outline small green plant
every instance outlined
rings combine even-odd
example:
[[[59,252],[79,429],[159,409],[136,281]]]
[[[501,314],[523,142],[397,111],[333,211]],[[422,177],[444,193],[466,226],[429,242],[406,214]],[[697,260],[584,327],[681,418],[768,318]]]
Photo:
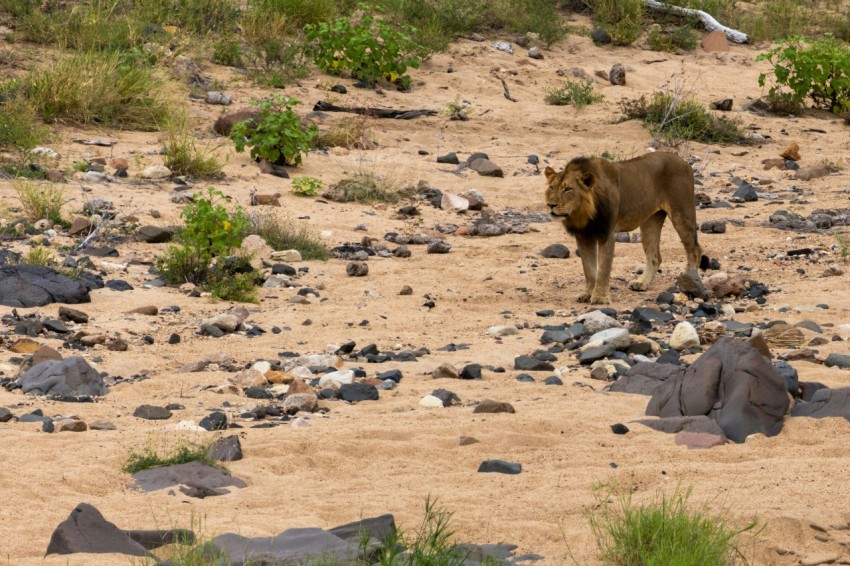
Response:
[[[372,173],[358,173],[352,177],[344,179],[331,186],[323,193],[324,197],[337,202],[356,202],[362,204],[368,204],[376,202],[396,203],[404,198],[412,196],[412,189],[400,189],[393,187],[391,183],[383,177]]]
[[[236,256],[237,264],[242,263],[247,266],[248,272],[241,272],[232,268],[235,266],[224,263],[220,263],[215,266],[203,288],[210,293],[213,299],[246,303],[258,303],[256,294],[257,276],[251,267],[246,258]]]
[[[757,61],[769,61],[773,66],[773,85],[768,92],[774,96],[781,93],[781,87],[787,87],[798,101],[810,97],[815,106],[835,112],[850,109],[850,46],[843,42],[830,37],[812,41],[796,35],[783,41],[773,49],[756,57]],[[764,87],[768,76],[763,72],[759,77],[759,85]]]
[[[32,247],[22,259],[22,263],[43,266],[49,266],[53,260],[53,255],[50,249],[40,245],[37,245]]]
[[[577,109],[581,109],[590,104],[605,100],[602,95],[595,92],[593,80],[578,81],[568,80],[562,87],[548,90],[545,99],[545,103],[553,105],[567,105],[572,104]]]
[[[303,260],[319,260],[324,261],[330,258],[330,253],[324,242],[306,225],[295,226],[292,222],[282,220],[272,213],[251,215],[248,233],[261,236],[267,244],[275,250],[283,250],[294,249],[299,251]]]
[[[61,213],[61,209],[65,202],[64,189],[51,183],[42,184],[31,181],[14,181],[13,186],[20,201],[23,214],[32,223],[46,218],[51,224],[60,224],[64,223]]]
[[[292,192],[301,196],[316,196],[322,188],[323,184],[321,180],[317,178],[308,176],[301,176],[292,178]]]
[[[448,103],[442,113],[450,119],[448,120],[467,121],[472,111],[471,107],[467,104],[461,101],[460,97],[458,95],[453,102]]]
[[[322,71],[335,74],[347,71],[355,78],[368,85],[373,85],[382,78],[392,82],[397,82],[405,89],[409,88],[410,78],[406,73],[409,68],[418,68],[424,49],[410,37],[417,32],[414,28],[403,26],[400,31],[381,19],[377,19],[367,12],[353,25],[347,18],[338,18],[330,22],[320,22],[305,26],[308,40],[313,43],[310,50],[314,61]]]
[[[234,213],[230,213],[221,202],[226,199],[221,192],[210,186],[205,199],[200,192],[195,195],[195,200],[182,211],[184,225],[179,235],[180,246],[172,245],[158,261],[158,268],[164,280],[175,284],[187,282],[202,284],[207,281],[213,259],[225,257],[240,245],[249,225],[248,218],[239,206]]]
[[[46,129],[41,125],[31,107],[23,100],[17,97],[17,92],[13,90],[11,94],[7,95],[5,102],[0,95],[0,151],[7,153],[9,157],[2,158],[2,164],[3,168],[13,173],[27,168],[32,159],[30,151],[41,143],[46,135]],[[13,89],[14,85],[7,87]]]
[[[678,488],[670,495],[661,494],[651,503],[644,505],[633,504],[630,492],[625,492],[616,486],[602,485],[594,489],[597,505],[585,514],[597,541],[600,559],[605,564],[618,565],[666,566],[670,565],[687,566],[732,566],[738,563],[740,552],[738,548],[740,536],[756,529],[758,523],[754,520],[741,530],[732,528],[723,517],[712,515],[705,506],[690,510],[686,504],[692,490]]]
[[[259,116],[255,126],[250,120],[235,124],[230,135],[238,152],[244,151],[246,145],[250,145],[250,154],[252,158],[261,158],[275,164],[299,165],[302,160],[302,153],[307,153],[312,146],[317,135],[317,128],[312,125],[305,125],[292,109],[300,102],[287,96],[271,95],[268,99],[253,103],[259,107]]]
[[[235,36],[226,35],[219,38],[213,45],[213,52],[212,59],[215,63],[226,66],[235,67],[241,66],[242,62],[242,51],[239,39]]]
[[[833,233],[833,235],[837,241],[842,259],[846,262],[850,256],[850,234],[843,234],[837,231]]]
[[[122,470],[126,473],[133,474],[151,468],[188,463],[195,461],[221,468],[220,464],[210,458],[208,454],[209,446],[185,443],[179,445],[169,454],[159,454],[149,441],[140,451],[130,450]]]
[[[200,146],[194,135],[189,131],[187,124],[187,117],[184,112],[168,121],[164,128],[165,140],[163,150],[164,156],[164,165],[170,169],[174,175],[188,175],[201,178],[208,177],[213,177],[221,174],[222,165],[214,153],[221,146],[214,146],[210,145]]]
[[[726,117],[713,115],[702,105],[691,97],[658,92],[650,98],[643,96],[638,99],[620,101],[620,107],[626,119],[640,119],[653,134],[662,136],[670,143],[675,145],[687,140],[705,143],[742,143],[744,139],[737,121]]]
[[[650,48],[656,51],[670,52],[678,50],[691,51],[695,49],[697,44],[697,36],[689,24],[675,28],[672,32],[667,33],[659,31],[653,31],[647,36],[647,41]]]

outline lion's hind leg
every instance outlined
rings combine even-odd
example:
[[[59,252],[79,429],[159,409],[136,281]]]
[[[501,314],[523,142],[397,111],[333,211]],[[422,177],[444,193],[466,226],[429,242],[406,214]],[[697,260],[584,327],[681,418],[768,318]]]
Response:
[[[661,264],[660,243],[661,231],[668,213],[662,210],[657,212],[653,215],[640,226],[641,241],[644,251],[646,257],[646,261],[642,277],[634,280],[629,283],[629,288],[636,291],[644,291],[648,289]]]

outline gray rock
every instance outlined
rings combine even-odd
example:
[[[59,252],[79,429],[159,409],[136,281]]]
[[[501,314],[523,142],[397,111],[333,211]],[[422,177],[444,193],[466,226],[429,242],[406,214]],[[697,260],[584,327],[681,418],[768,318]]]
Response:
[[[427,245],[426,250],[428,254],[443,254],[448,253],[451,249],[451,244],[443,240],[435,240]]]
[[[114,524],[106,520],[97,509],[87,503],[80,503],[71,513],[69,517],[57,526],[51,536],[46,552],[47,556],[53,554],[64,555],[78,553],[110,553],[134,556],[148,556],[146,549],[140,544],[129,538],[127,532],[120,529]]]
[[[252,127],[256,125],[259,118],[259,111],[254,108],[244,108],[237,111],[228,113],[220,116],[215,122],[213,127],[214,131],[220,135],[227,137],[229,136],[233,126],[239,122],[248,121],[252,122]]]
[[[243,458],[240,439],[237,435],[218,438],[209,448],[208,453],[209,458],[215,461],[237,461]]]
[[[554,367],[551,363],[539,360],[530,356],[522,355],[515,358],[515,364],[514,369],[522,371],[553,371]]]
[[[565,259],[570,257],[570,251],[565,245],[561,244],[552,244],[544,248],[540,253],[540,255],[545,258]]]
[[[222,430],[226,429],[228,425],[227,417],[224,413],[216,411],[206,416],[200,421],[199,426],[209,431]]]
[[[294,565],[318,562],[333,564],[352,564],[359,558],[359,542],[348,542],[328,532],[318,528],[292,528],[272,537],[261,537],[249,538],[237,534],[229,533],[217,536],[209,544],[216,553],[222,555],[227,564],[234,566],[244,566],[249,564]]]
[[[396,532],[396,527],[393,515],[389,514],[385,514],[377,517],[367,518],[330,529],[328,532],[341,539],[351,543],[359,544],[363,535],[378,541],[383,541]]]
[[[484,158],[479,158],[469,163],[469,168],[475,171],[481,176],[494,177],[503,177],[504,174],[502,169],[488,159]]]
[[[94,280],[86,278],[76,279],[71,279],[50,268],[38,265],[20,264],[0,267],[0,305],[21,308],[38,307],[53,303],[61,303],[72,304],[87,303],[91,301],[89,291],[93,288],[103,287],[94,284]]]
[[[590,35],[593,42],[602,45],[609,44],[613,41],[610,35],[604,28],[595,28]]]
[[[299,412],[311,413],[316,410],[318,403],[318,399],[316,395],[312,393],[296,393],[287,395],[283,403],[283,410],[288,414],[295,414]]]
[[[646,419],[640,419],[632,422],[638,423],[660,432],[675,434],[683,431],[697,433],[704,433],[721,436],[725,439],[723,432],[717,423],[704,414],[697,416],[671,417],[666,418]]]
[[[755,187],[749,183],[743,182],[730,199],[734,202],[753,202],[758,200],[758,196]]]
[[[823,388],[814,392],[810,402],[803,402],[796,405],[791,411],[791,415],[795,417],[810,417],[814,418],[835,417],[842,417],[850,421],[850,387],[844,387],[835,389]]]
[[[837,367],[843,369],[850,369],[850,355],[832,353],[827,356],[825,363],[828,367]]]
[[[4,423],[10,421],[13,417],[13,415],[10,410],[4,407],[0,407],[0,423]]]
[[[355,261],[349,262],[346,266],[346,272],[349,276],[356,277],[362,277],[367,275],[369,271],[368,263],[361,261]]]
[[[46,361],[34,366],[21,376],[18,382],[23,392],[39,395],[47,395],[62,399],[69,398],[104,396],[108,392],[101,374],[91,367],[85,359],[78,357],[70,357],[61,361],[55,360]]]
[[[704,233],[711,234],[718,234],[726,232],[726,222],[721,220],[711,220],[703,222],[700,226],[700,231]]]
[[[138,229],[138,233],[141,240],[147,243],[164,243],[169,242],[173,239],[174,231],[171,229],[162,227],[147,225],[148,226],[143,226]]]
[[[611,385],[610,391],[615,392],[646,395],[652,395],[656,389],[680,370],[679,366],[675,364],[671,364],[654,362],[640,362],[629,368],[625,375]]]
[[[228,493],[227,487],[243,488],[247,486],[246,482],[232,476],[223,470],[197,461],[187,463],[146,469],[132,475],[137,486],[145,492],[155,491],[180,485],[199,488],[217,495],[222,495]]]
[[[455,165],[459,164],[459,160],[455,152],[451,152],[443,156],[439,156],[435,159],[437,163],[448,164],[455,164]]]
[[[499,473],[512,475],[521,474],[521,464],[508,462],[503,460],[485,460],[480,465],[477,472],[484,473]]]
[[[145,404],[137,407],[133,414],[134,417],[150,420],[166,420],[172,416],[172,412],[166,408],[155,406]]]
[[[473,411],[474,414],[485,413],[515,413],[515,409],[510,403],[504,402],[500,402],[488,399],[484,399],[478,404]]]
[[[339,394],[341,399],[348,402],[357,402],[375,400],[379,400],[379,393],[377,389],[374,385],[358,382],[342,384],[339,389]]]
[[[624,66],[618,63],[614,64],[609,72],[609,80],[612,85],[619,86],[624,86],[626,83],[626,72]]]

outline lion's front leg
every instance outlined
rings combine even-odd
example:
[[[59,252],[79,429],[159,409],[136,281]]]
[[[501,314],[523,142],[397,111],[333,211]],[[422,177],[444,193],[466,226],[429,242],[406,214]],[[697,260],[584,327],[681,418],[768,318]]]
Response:
[[[599,253],[597,263],[597,270],[595,286],[591,295],[590,302],[593,304],[606,304],[611,302],[610,287],[610,278],[614,254],[614,247],[615,241],[612,233],[607,240],[598,244]]]
[[[590,302],[595,288],[597,275],[597,242],[577,237],[576,241],[582,264],[585,280],[585,291],[577,297],[577,302]]]

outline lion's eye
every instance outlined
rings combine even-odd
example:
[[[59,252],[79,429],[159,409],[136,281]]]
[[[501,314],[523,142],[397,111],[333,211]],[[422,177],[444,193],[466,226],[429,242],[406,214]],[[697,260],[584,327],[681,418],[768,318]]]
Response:
[[[563,189],[563,193],[570,193],[568,192],[572,191],[572,187],[566,187]]]

